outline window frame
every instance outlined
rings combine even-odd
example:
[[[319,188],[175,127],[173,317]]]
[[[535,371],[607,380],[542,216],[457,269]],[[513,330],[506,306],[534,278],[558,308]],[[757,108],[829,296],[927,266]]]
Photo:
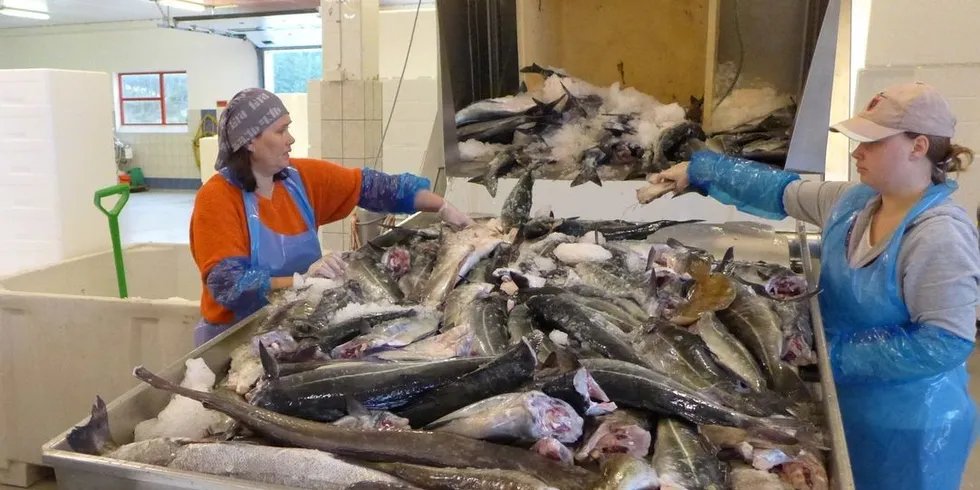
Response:
[[[257,51],[259,66],[260,86],[264,89],[277,94],[274,82],[275,74],[274,65],[269,58],[273,57],[275,52],[322,51],[322,46],[314,45],[300,45],[298,46],[282,46],[261,48]],[[321,65],[320,80],[322,80],[322,58]]]
[[[167,113],[166,90],[164,80],[164,75],[181,74],[187,76],[186,70],[184,71],[156,71],[134,72],[121,72],[117,74],[116,82],[117,84],[117,99],[119,111],[119,119],[120,127],[164,127],[187,126],[187,122],[179,123],[167,123]],[[157,75],[160,89],[158,97],[124,97],[122,78],[125,76],[132,76],[135,75]],[[152,102],[157,100],[161,107],[161,123],[126,123],[124,105],[125,102]]]

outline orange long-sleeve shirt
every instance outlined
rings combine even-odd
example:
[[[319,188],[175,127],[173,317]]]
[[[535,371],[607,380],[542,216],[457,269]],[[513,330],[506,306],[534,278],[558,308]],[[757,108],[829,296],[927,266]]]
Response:
[[[207,286],[206,279],[212,268],[222,260],[235,256],[250,257],[250,245],[242,191],[219,174],[209,179],[197,193],[190,225],[190,249],[201,274],[203,286],[201,301],[202,317],[214,324],[225,324],[233,321],[234,313],[216,302]],[[359,169],[346,168],[323,160],[292,158],[290,163],[300,174],[318,226],[343,219],[349,215],[358,204],[362,175]],[[282,182],[276,182],[271,200],[258,197],[260,221],[267,227],[280,234],[293,235],[306,231],[307,227],[299,210]]]

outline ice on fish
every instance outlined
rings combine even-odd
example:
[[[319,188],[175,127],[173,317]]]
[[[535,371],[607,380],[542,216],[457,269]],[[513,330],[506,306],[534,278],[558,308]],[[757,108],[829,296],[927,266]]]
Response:
[[[586,262],[603,262],[612,258],[612,253],[607,249],[599,245],[592,243],[562,243],[557,246],[553,253],[557,259],[566,264],[573,265]]]
[[[175,394],[170,402],[156,417],[137,424],[134,431],[134,441],[141,441],[157,438],[179,438],[200,439],[205,437],[215,428],[224,423],[226,417],[219,412],[206,409],[201,403]],[[186,372],[180,386],[200,391],[211,392],[217,377],[199,357],[185,361]]]
[[[498,153],[506,148],[506,145],[500,144],[485,143],[475,139],[471,139],[459,143],[459,149],[461,161],[488,160]]]

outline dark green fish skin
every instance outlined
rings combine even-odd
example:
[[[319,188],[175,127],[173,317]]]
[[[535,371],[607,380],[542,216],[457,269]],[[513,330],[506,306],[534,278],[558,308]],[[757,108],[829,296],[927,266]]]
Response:
[[[441,387],[431,391],[399,412],[401,416],[409,419],[414,427],[422,427],[448,414],[484,399],[513,391],[531,379],[537,362],[535,350],[529,341],[522,339],[504,353],[476,369]]]

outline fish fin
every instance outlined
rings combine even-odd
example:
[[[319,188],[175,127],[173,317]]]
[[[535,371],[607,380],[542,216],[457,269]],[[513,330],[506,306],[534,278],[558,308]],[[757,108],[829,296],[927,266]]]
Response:
[[[682,243],[676,239],[671,237],[666,239],[666,244],[672,248],[676,249],[679,248],[686,248],[686,246]]]
[[[729,247],[726,251],[722,259],[716,267],[714,272],[719,273],[724,273],[725,269],[726,271],[730,265],[734,260],[734,247]]]
[[[576,187],[583,184],[587,182],[592,182],[601,187],[602,183],[601,179],[598,175],[598,173],[593,173],[589,174],[580,172],[573,180],[570,187]]]
[[[481,185],[485,185],[485,176],[483,175],[478,175],[468,180],[469,183],[477,184]]]
[[[556,218],[555,217],[554,212],[552,209],[550,212],[549,210],[549,217],[552,219]]]
[[[519,93],[523,94],[528,92],[528,87],[525,81],[521,81],[518,92]]]
[[[279,379],[280,375],[280,367],[278,362],[273,355],[269,352],[264,343],[260,341],[258,344],[259,356],[266,378],[273,380]]]
[[[68,444],[73,450],[80,453],[98,456],[110,451],[117,446],[112,439],[106,405],[100,396],[96,396],[95,402],[92,407],[90,419],[86,424],[74,427],[66,437]]]
[[[657,252],[656,247],[652,246],[649,251],[646,264],[646,271],[651,271],[651,280],[655,281],[655,273],[653,272],[654,266],[656,262]]]
[[[354,398],[351,394],[346,394],[344,398],[346,403],[348,415],[355,416],[364,416],[369,414],[369,412],[365,406]]]

